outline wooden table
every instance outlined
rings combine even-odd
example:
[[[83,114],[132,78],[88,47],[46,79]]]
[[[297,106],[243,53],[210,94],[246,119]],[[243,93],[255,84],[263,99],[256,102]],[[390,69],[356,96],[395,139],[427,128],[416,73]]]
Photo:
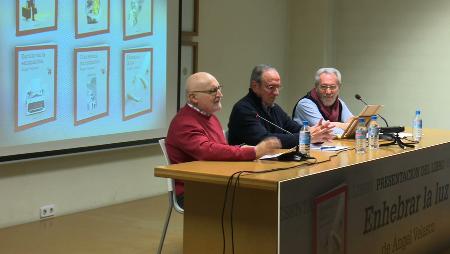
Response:
[[[367,201],[376,208],[382,200],[396,200],[399,195],[406,195],[413,191],[415,185],[420,183],[420,194],[424,185],[434,186],[438,178],[442,187],[448,185],[450,178],[450,131],[426,129],[421,143],[414,148],[402,149],[397,146],[382,147],[378,150],[359,155],[352,150],[339,153],[331,152],[312,151],[311,155],[317,159],[315,164],[309,165],[304,162],[255,161],[247,162],[214,162],[200,161],[155,167],[155,176],[185,180],[184,253],[222,253],[223,243],[221,224],[221,218],[226,184],[231,174],[240,171],[261,171],[270,169],[295,167],[270,173],[242,175],[234,204],[234,250],[239,253],[307,253],[311,253],[313,249],[313,221],[314,198],[342,183],[348,187],[348,204],[345,244],[346,253],[357,253],[364,250],[365,253],[395,253],[393,249],[397,238],[407,233],[408,225],[415,221],[423,223],[415,227],[436,223],[432,237],[425,236],[406,245],[404,249],[409,248],[407,253],[419,253],[424,250],[439,250],[448,246],[450,233],[450,222],[434,219],[426,224],[435,214],[450,213],[450,202],[446,199],[432,208],[422,210],[417,215],[402,219],[363,235],[361,227],[370,225],[361,216],[367,220]],[[377,185],[381,180],[394,174],[408,170],[414,165],[432,165],[441,162],[442,169],[414,179],[383,188]],[[230,210],[225,212],[226,253],[231,253],[231,243]],[[353,140],[336,140],[335,144],[353,147]],[[366,245],[369,240],[375,248],[367,249]]]

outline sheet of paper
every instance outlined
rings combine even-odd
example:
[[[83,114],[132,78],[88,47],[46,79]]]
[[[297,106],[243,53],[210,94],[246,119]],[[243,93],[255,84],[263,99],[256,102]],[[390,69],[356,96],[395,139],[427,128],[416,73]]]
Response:
[[[276,158],[280,155],[284,153],[276,153],[278,154],[265,155],[259,158],[261,160],[267,159],[265,160],[267,160]]]

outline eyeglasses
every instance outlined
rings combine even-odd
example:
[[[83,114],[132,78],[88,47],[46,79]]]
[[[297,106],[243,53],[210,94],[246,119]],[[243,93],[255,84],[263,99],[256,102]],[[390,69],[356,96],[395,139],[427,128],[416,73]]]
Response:
[[[214,88],[212,88],[208,90],[203,90],[191,91],[191,93],[195,93],[195,92],[208,94],[210,95],[217,96],[218,91],[222,91],[223,86],[221,85],[218,86]]]
[[[319,89],[323,91],[327,91],[325,90],[330,89],[332,91],[334,91],[338,89],[338,86],[336,85],[319,85]]]
[[[270,92],[275,92],[276,90],[281,91],[283,87],[281,86],[270,85],[264,84],[262,83],[264,89]]]

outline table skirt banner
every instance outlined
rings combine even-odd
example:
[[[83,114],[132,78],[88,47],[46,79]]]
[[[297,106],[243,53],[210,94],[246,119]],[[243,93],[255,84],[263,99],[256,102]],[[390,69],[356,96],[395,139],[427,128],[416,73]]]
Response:
[[[449,196],[450,174],[450,142],[423,149],[419,149],[341,168],[307,176],[279,182],[279,209],[278,252],[282,254],[297,253],[339,254],[350,253],[380,254],[403,253],[436,253],[450,247],[450,205]]]

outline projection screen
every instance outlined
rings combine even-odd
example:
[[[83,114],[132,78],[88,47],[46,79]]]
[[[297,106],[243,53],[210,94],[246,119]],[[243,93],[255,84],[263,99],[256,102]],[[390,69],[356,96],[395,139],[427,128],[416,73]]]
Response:
[[[0,20],[0,163],[23,159],[152,143],[158,138],[165,136],[169,122],[176,112],[179,38],[179,2],[166,0],[78,0],[72,1],[38,0],[5,1],[2,5],[3,10]]]

